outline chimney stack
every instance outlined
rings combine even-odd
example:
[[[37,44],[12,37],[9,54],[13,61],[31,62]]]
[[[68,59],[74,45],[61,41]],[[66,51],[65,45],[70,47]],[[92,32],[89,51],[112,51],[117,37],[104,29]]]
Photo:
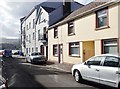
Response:
[[[71,0],[63,0],[63,16],[68,15],[71,11]]]

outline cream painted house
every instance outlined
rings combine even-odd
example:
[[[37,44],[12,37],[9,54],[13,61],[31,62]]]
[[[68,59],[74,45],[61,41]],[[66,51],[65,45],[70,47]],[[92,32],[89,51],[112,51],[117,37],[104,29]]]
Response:
[[[48,60],[60,62],[58,63],[68,63],[73,64],[83,62],[88,58],[92,56],[101,54],[106,53],[104,54],[109,53],[116,54],[120,53],[120,47],[119,43],[120,39],[120,28],[119,24],[120,20],[120,1],[116,2],[92,2],[75,11],[68,16],[63,20],[49,27],[48,32]]]

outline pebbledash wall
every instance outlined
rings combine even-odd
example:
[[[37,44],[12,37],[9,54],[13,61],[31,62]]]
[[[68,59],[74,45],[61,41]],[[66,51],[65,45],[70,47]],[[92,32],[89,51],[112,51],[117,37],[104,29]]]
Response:
[[[112,45],[116,47],[115,50],[119,53],[120,50],[119,49],[120,44],[119,43],[120,35],[119,37],[120,31],[120,26],[118,25],[120,21],[120,2],[116,3],[117,2],[110,4],[112,3],[105,3],[96,7],[93,8],[88,11],[89,12],[96,8],[96,12],[97,11],[101,10],[101,7],[107,8],[108,10],[108,27],[96,28],[96,14],[94,10],[92,13],[88,13],[84,12],[82,12],[87,14],[79,17],[79,14],[77,14],[75,19],[74,17],[68,18],[58,23],[53,26],[50,27],[48,31],[48,59],[52,61],[56,61],[60,63],[68,63],[73,64],[80,63],[84,61],[88,58],[92,56],[97,55],[104,53],[105,53],[104,50],[105,52],[104,46],[108,46],[112,44]],[[71,56],[69,52],[70,52],[70,43],[72,43],[73,42],[78,42],[79,44],[79,55],[75,56]],[[73,20],[74,22],[74,28],[75,34],[73,35],[68,35],[68,22],[70,21]],[[61,61],[60,56],[59,47],[58,48],[58,54],[59,55],[55,56],[53,51],[54,50],[53,46],[55,45],[59,46],[60,43],[61,45],[62,43],[62,62],[59,61]],[[58,29],[58,37],[56,38],[54,38],[54,28],[57,27]],[[103,44],[103,40],[108,40],[108,44]],[[69,17],[73,15],[79,11],[79,10],[76,11],[72,13],[72,14],[67,17]],[[114,41],[115,39],[115,44],[114,42],[110,44],[109,44],[112,40]],[[80,9],[82,9],[81,7]],[[77,16],[78,15],[78,18]]]

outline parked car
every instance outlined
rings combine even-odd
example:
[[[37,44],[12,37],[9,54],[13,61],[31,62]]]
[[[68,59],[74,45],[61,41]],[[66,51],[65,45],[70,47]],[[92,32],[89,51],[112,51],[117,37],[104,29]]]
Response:
[[[102,55],[95,56],[88,59],[88,60],[81,64],[77,64],[73,65],[72,70],[72,74],[77,82],[83,81],[83,79],[90,81],[91,81],[102,84],[114,87],[118,87],[120,89],[120,56],[116,55],[108,54],[100,54]]]
[[[31,54],[26,56],[26,62],[35,63],[44,62],[45,64],[47,60],[46,57],[39,52],[35,52],[31,53]]]
[[[3,53],[3,57],[12,57],[12,50],[10,49],[4,49]]]

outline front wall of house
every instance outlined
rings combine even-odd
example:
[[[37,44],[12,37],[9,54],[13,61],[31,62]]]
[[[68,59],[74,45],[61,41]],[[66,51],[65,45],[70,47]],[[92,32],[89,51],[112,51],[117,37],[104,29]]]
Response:
[[[108,10],[109,16],[108,14],[109,18],[109,28],[102,29],[100,30],[96,30],[96,22],[94,21],[96,21],[95,17],[96,19],[96,15],[97,14],[93,13],[87,16],[80,19],[74,21],[75,31],[75,35],[69,36],[68,35],[68,25],[66,24],[62,25],[58,27],[58,38],[56,39],[54,39],[54,29],[50,29],[48,32],[48,38],[50,39],[48,39],[49,59],[50,60],[58,61],[58,57],[54,57],[53,54],[53,44],[63,44],[63,62],[75,64],[76,63],[82,62],[83,60],[83,40],[84,42],[87,41],[94,41],[94,47],[95,45],[94,51],[95,49],[95,55],[101,54],[101,39],[118,38],[118,6],[114,5],[115,6],[110,6]],[[80,44],[80,57],[70,57],[69,54],[69,42],[79,42]]]
[[[30,52],[29,50],[28,53],[28,54],[32,52],[32,48],[34,48],[35,42],[35,40],[33,40],[33,32],[35,32],[35,29],[33,29],[33,19],[35,19],[36,13],[36,9],[26,20],[26,27],[25,28],[26,32],[26,36],[28,36],[28,41],[29,39],[29,34],[31,36],[30,41],[31,42],[27,41],[26,42],[26,48],[28,48],[28,51],[30,48]],[[31,28],[29,29],[27,31],[27,26],[28,24],[28,29],[29,27],[29,22],[31,22]]]
[[[119,56],[120,54],[120,3],[117,5],[119,5],[118,10],[118,28],[119,30],[118,29],[119,33],[118,31],[119,43]]]
[[[43,9],[41,11],[42,13],[40,18],[41,18],[40,22],[39,24],[39,19],[36,26],[36,47],[38,48],[38,52],[40,52],[41,49],[40,48],[41,45],[45,45],[40,41],[42,40],[38,40],[38,30],[40,30],[40,34],[43,35],[43,31],[44,27],[48,28],[48,24],[49,18],[48,12],[47,12],[41,7],[39,8]],[[45,18],[46,22],[43,21]],[[47,54],[45,52],[44,50],[44,54]],[[44,49],[45,51],[45,46]]]

